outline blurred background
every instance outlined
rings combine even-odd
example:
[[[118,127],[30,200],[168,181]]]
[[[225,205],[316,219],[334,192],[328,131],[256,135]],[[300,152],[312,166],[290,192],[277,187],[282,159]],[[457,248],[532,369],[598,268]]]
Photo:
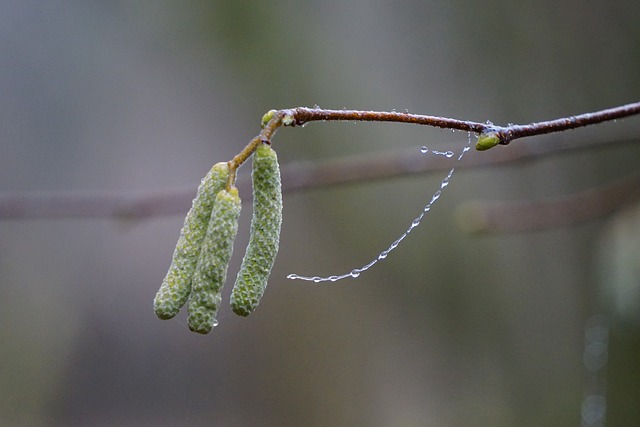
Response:
[[[541,142],[635,139],[636,143],[480,169],[458,168],[444,194],[420,226],[389,256],[358,278],[324,285],[286,280],[286,274],[343,274],[372,260],[407,228],[438,188],[446,171],[286,194],[281,249],[263,301],[251,318],[233,316],[227,302],[232,287],[227,283],[218,326],[208,337],[190,333],[183,313],[169,322],[156,319],[151,302],[168,268],[184,215],[157,216],[140,222],[112,218],[0,220],[0,424],[8,426],[432,426],[598,426],[631,426],[640,423],[640,210],[632,205],[600,220],[532,232],[468,234],[456,222],[458,206],[472,200],[517,201],[565,197],[637,172],[640,159],[640,120],[631,118],[591,128],[524,140],[483,153],[471,151],[466,156],[494,156],[518,143],[534,148]],[[0,6],[0,191],[6,193],[41,191],[158,191],[196,187],[213,163],[231,159],[259,130],[259,118],[269,109],[301,106],[408,111],[498,124],[529,123],[621,105],[640,100],[640,9],[635,1],[564,2],[362,1],[56,1],[4,0]],[[281,129],[274,142],[282,163],[328,161],[354,155],[419,149],[462,150],[468,134],[414,126],[391,124],[315,123],[303,128]],[[232,282],[246,244],[251,208],[246,202],[229,275]]]

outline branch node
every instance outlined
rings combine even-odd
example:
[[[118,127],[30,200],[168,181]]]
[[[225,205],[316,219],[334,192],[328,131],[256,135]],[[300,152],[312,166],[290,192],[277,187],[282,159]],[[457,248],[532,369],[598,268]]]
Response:
[[[281,121],[282,125],[294,127],[298,124],[295,117],[295,111],[293,110],[282,110],[282,116],[283,114]]]

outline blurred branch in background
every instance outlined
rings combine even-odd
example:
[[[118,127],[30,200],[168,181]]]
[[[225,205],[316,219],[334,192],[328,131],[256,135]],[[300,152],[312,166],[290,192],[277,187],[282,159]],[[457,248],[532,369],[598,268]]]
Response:
[[[469,202],[460,206],[457,213],[460,225],[465,230],[475,233],[509,233],[539,230],[572,225],[609,215],[635,202],[640,201],[640,174],[632,174],[611,183],[559,198],[530,201],[508,202]]]
[[[150,192],[120,191],[75,191],[12,193],[0,194],[0,219],[71,218],[115,218],[131,220],[140,220],[157,216],[185,214],[195,193],[195,187]],[[633,176],[614,183],[560,200],[514,204],[475,204],[471,211],[467,210],[476,231],[514,231],[565,225],[598,217],[616,210],[623,204],[638,199],[639,177]],[[325,187],[366,182],[448,170],[451,162],[445,157],[420,155],[417,149],[361,155],[321,162],[305,162],[286,165],[282,168],[283,191],[288,193]],[[539,160],[554,156],[599,148],[609,148],[638,143],[637,139],[577,141],[565,142],[545,141],[535,144],[522,144],[506,150],[495,150],[488,154],[465,157],[458,168],[465,169],[484,168]],[[239,189],[250,195],[248,177],[238,181]]]

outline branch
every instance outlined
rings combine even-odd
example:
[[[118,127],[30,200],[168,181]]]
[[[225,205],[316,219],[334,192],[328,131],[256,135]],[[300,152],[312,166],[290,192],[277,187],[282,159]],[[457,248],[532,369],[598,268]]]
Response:
[[[314,121],[359,121],[392,122],[425,125],[442,128],[459,130],[477,133],[481,135],[475,149],[485,150],[499,144],[507,145],[515,139],[558,132],[600,123],[640,114],[640,102],[625,105],[590,113],[586,113],[574,116],[524,125],[511,125],[504,127],[495,125],[490,122],[483,123],[432,116],[412,114],[408,113],[347,110],[328,110],[317,108],[312,109],[301,107],[289,110],[280,110],[285,113],[285,117],[291,117],[289,126],[302,125]],[[482,136],[486,136],[483,142]]]
[[[110,217],[122,219],[144,219],[152,216],[177,214],[184,215],[188,209],[189,203],[196,193],[192,187],[188,189],[147,192],[117,191],[61,191],[0,194],[0,219],[72,218],[97,218]]]
[[[0,219],[75,218],[115,218],[137,220],[158,216],[185,214],[195,193],[193,186],[175,189],[150,192],[138,191],[59,191],[23,193],[0,193]],[[451,166],[450,161],[442,156],[420,155],[417,148],[407,150],[354,156],[323,162],[303,162],[284,165],[282,169],[283,192],[287,193],[408,176],[448,170]],[[612,140],[601,140],[564,142],[546,141],[533,145],[519,145],[507,150],[495,151],[493,155],[467,156],[459,163],[458,169],[468,169],[503,166],[540,160],[548,157],[595,149],[603,149],[639,143],[637,139]],[[251,194],[249,181],[246,177],[238,181],[238,189],[245,194]]]
[[[506,127],[498,126],[490,122],[482,123],[435,116],[412,114],[407,111],[403,112],[398,112],[322,109],[318,107],[311,108],[301,107],[291,109],[273,110],[268,111],[262,118],[262,131],[237,155],[229,162],[230,174],[228,187],[232,186],[235,180],[235,172],[250,156],[260,143],[270,143],[273,136],[280,126],[301,126],[314,121],[355,121],[392,122],[423,125],[441,128],[472,132],[479,134],[476,149],[482,152],[499,144],[507,145],[514,139],[551,133],[558,132],[640,114],[640,102],[625,105],[590,113],[586,113],[575,116],[525,125],[510,125]]]
[[[440,156],[416,155],[417,149],[398,151],[374,154],[357,155],[321,162],[308,162],[285,165],[282,170],[284,192],[303,191],[325,187],[359,183],[449,170],[452,164],[446,157]],[[600,140],[564,142],[544,141],[534,146],[520,145],[507,150],[496,151],[490,156],[466,156],[455,169],[476,169],[509,165],[540,160],[549,157],[596,149],[602,149],[639,143],[639,139],[622,139],[620,140]]]
[[[632,174],[616,181],[596,188],[592,188],[566,197],[534,201],[512,202],[469,202],[461,206],[458,210],[459,225],[470,233],[507,233],[533,231],[573,225],[604,217],[640,200],[640,174]]]
[[[235,184],[237,170],[251,155],[260,143],[270,143],[278,127],[302,125],[314,121],[369,121],[417,124],[480,133],[476,149],[485,150],[499,144],[505,145],[517,138],[552,133],[625,117],[640,113],[640,102],[595,112],[527,125],[496,126],[489,122],[483,123],[408,113],[347,110],[328,110],[317,108],[299,108],[269,111],[262,117],[262,130],[241,152],[228,162],[230,171],[227,187]],[[0,194],[0,218],[105,217],[118,217],[128,219],[139,219],[157,215],[182,213],[192,196],[192,192],[174,191],[170,192],[141,193],[119,192],[62,192],[22,194]],[[416,161],[417,156],[413,152],[409,154],[393,155],[376,158],[356,158],[346,162],[320,165],[306,165],[302,168],[283,169],[285,177],[283,191],[293,191],[325,185],[341,184],[423,172],[430,168],[435,171],[441,159]],[[486,166],[502,162],[493,158],[476,161],[475,166]],[[519,160],[517,152],[511,154],[501,161],[507,162]],[[567,148],[553,147],[547,153],[560,152]],[[545,154],[522,153],[522,157]],[[586,148],[590,144],[583,144],[572,149]]]

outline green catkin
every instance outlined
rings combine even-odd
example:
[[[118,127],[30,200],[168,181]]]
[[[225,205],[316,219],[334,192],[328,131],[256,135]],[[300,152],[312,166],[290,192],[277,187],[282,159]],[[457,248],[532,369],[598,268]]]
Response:
[[[241,210],[241,201],[238,194],[238,190],[234,187],[229,191],[223,190],[218,193],[215,200],[208,229],[202,245],[197,265],[192,281],[192,289],[188,307],[188,326],[192,331],[203,334],[209,333],[217,323],[216,316],[221,300],[222,289],[227,277],[227,269],[233,250],[233,245],[238,229],[238,221]]]
[[[268,279],[278,251],[282,216],[282,201],[280,171],[275,151],[268,144],[261,144],[253,155],[253,169],[252,173],[253,195],[253,215],[248,246],[235,282],[231,298],[231,306],[233,311],[240,316],[247,316],[252,313],[257,306],[266,288]]]
[[[215,197],[226,185],[227,178],[229,174],[229,168],[227,162],[221,162],[214,165],[202,181],[198,189],[197,194],[185,219],[173,256],[168,272],[154,299],[154,311],[159,319],[169,319],[174,317],[186,302],[191,290],[191,280],[197,264],[201,246],[207,230],[213,207]]]

